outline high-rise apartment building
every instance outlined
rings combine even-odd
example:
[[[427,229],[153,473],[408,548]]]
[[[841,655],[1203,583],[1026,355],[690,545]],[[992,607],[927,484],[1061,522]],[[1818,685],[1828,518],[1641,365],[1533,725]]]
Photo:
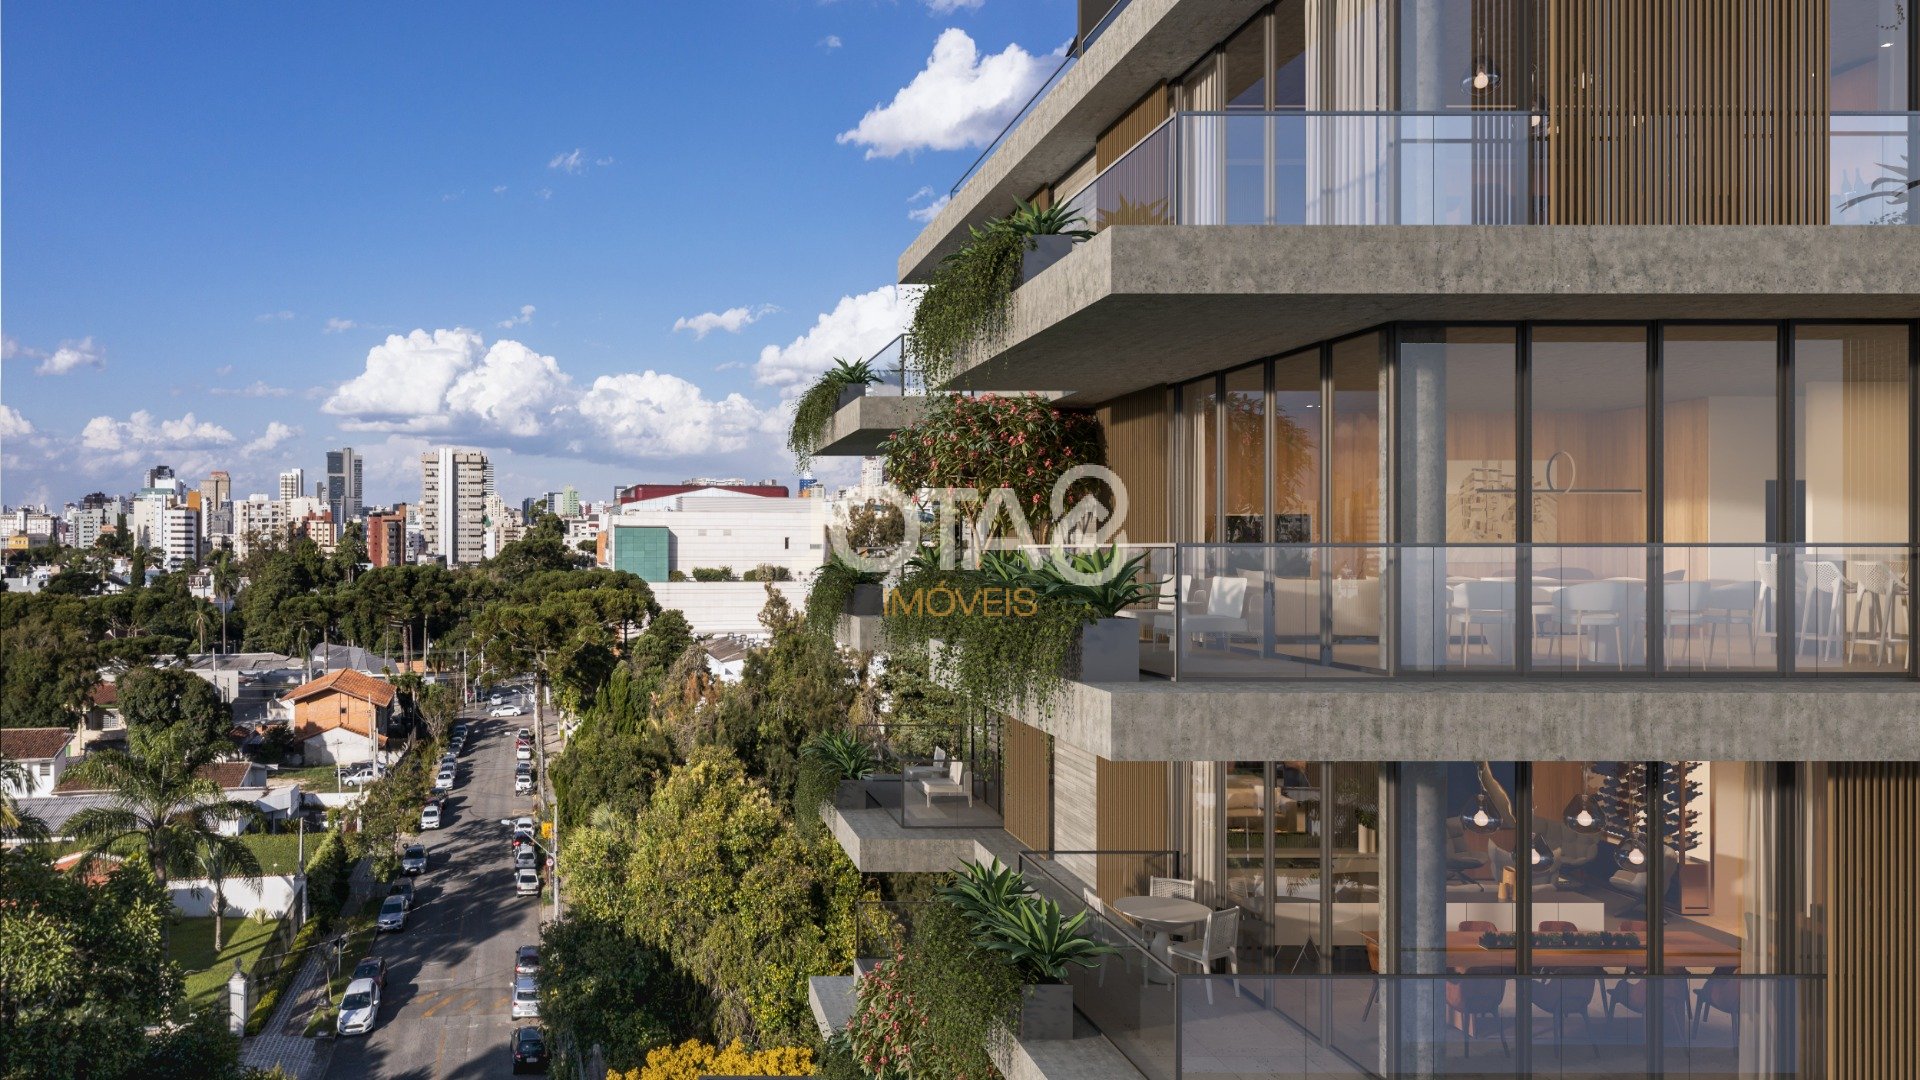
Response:
[[[1043,238],[1029,254],[1004,329],[972,343],[934,389],[1045,393],[1094,417],[1129,500],[1124,534],[1159,589],[1106,649],[1046,707],[1007,708],[872,790],[869,809],[825,811],[863,871],[928,871],[996,854],[1118,951],[1068,975],[1077,1008],[1104,1036],[1018,1054],[1023,1072],[1147,1077],[1590,1076],[1920,1077],[1909,1031],[1920,1016],[1920,696],[1913,645],[1920,241],[1912,178],[1920,155],[1920,25],[1909,6],[1866,0],[1721,5],[1662,0],[1456,3],[1449,0],[1085,1],[1074,61],[971,172],[898,262],[901,281],[919,283],[1017,199],[1078,214],[1090,240]],[[844,406],[827,453],[872,453],[875,409]]]
[[[279,499],[288,500],[302,497],[306,494],[305,490],[304,471],[298,467],[281,472],[279,479]]]
[[[493,485],[491,466],[483,452],[443,447],[422,454],[421,530],[426,539],[427,553],[451,566],[475,563],[484,558],[486,499]]]
[[[176,481],[175,473],[171,466],[158,464],[145,471],[143,478],[143,487],[149,489],[172,487]]]
[[[149,546],[155,549],[158,564],[171,571],[193,566],[198,562],[202,550],[201,539],[200,510],[186,506],[170,506],[159,511],[159,531],[151,538]]]
[[[363,467],[361,458],[349,447],[326,453],[326,468],[327,474],[325,495],[334,521],[342,527],[347,523],[357,519],[361,515]]]
[[[199,486],[202,531],[205,538],[229,535],[232,531],[231,494],[231,476],[226,470],[213,470]]]
[[[408,506],[401,504],[386,512],[369,514],[366,519],[366,547],[370,564],[377,567],[399,565],[409,561],[407,537]]]

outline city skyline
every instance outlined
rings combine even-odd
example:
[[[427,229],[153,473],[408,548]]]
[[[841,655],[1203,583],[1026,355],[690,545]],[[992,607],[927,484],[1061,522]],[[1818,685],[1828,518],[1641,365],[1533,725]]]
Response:
[[[894,258],[978,152],[1053,68],[1072,6],[939,3],[865,9],[768,7],[758,19],[714,25],[691,11],[606,12],[521,31],[497,11],[459,20],[371,9],[337,22],[295,12],[240,12],[185,34],[156,13],[12,12],[4,45],[8,160],[5,385],[0,401],[0,502],[58,504],[95,489],[130,488],[152,461],[169,461],[186,476],[229,470],[235,492],[274,491],[278,471],[295,466],[323,478],[326,449],[351,444],[365,458],[365,502],[379,505],[417,495],[417,455],[440,444],[482,448],[501,465],[501,488],[517,492],[704,474],[793,475],[780,446],[788,401],[834,357],[870,354],[903,326],[910,291],[895,286]],[[450,70],[394,70],[391,41],[430,37],[471,60]],[[659,136],[631,122],[633,103],[685,85],[696,76],[712,93],[680,103]],[[85,55],[106,73],[57,97],[26,92]],[[551,71],[550,85],[502,84],[492,73],[514,64]],[[756,237],[778,231],[789,257],[747,258]],[[896,209],[858,216],[831,209],[847,198]],[[298,107],[320,88],[337,99],[337,112]],[[703,148],[694,160],[663,150],[658,137]]]

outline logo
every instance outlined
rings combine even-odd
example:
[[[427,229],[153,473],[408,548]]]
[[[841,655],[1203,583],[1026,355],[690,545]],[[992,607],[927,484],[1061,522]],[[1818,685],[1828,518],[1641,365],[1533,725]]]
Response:
[[[968,616],[1029,618],[1038,611],[1038,594],[1034,589],[1026,587],[984,586],[969,590],[959,590],[943,585],[931,588],[887,589],[883,611],[887,615],[907,615],[943,618],[957,614]]]

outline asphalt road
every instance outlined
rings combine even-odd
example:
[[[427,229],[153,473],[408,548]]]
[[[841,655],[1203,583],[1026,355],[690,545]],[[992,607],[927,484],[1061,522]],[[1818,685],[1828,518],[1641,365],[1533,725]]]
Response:
[[[418,900],[404,931],[381,935],[373,951],[387,960],[388,974],[378,1027],[367,1036],[338,1039],[327,1075],[331,1078],[375,1077],[414,1080],[511,1076],[508,1037],[518,1023],[510,1018],[510,988],[515,951],[522,944],[537,944],[543,908],[538,897],[514,895],[509,832],[498,820],[531,812],[533,798],[513,796],[515,729],[533,724],[531,716],[493,719],[462,716],[477,732],[469,738],[457,785],[443,806],[449,823],[418,838],[428,848],[428,869],[417,878]]]

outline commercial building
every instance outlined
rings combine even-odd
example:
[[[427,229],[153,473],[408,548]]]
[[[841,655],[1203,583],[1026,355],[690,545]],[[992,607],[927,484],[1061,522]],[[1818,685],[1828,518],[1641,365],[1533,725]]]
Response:
[[[868,810],[828,810],[836,836],[865,871],[932,870],[987,852],[1006,857],[1119,951],[1069,980],[1098,1038],[1010,1048],[1023,1074],[1182,1077],[1638,1075],[1869,1078],[1920,1075],[1909,1031],[1920,1017],[1920,697],[1912,645],[1920,231],[1909,193],[1920,142],[1917,23],[1904,7],[1850,0],[1731,7],[1692,3],[1139,0],[1086,4],[1073,62],[978,165],[898,262],[902,281],[920,282],[981,223],[1025,200],[1079,210],[1095,237],[1031,257],[1003,334],[977,344],[942,389],[1049,392],[1096,417],[1131,504],[1124,528],[1163,585],[1157,604],[1135,611],[1138,678],[1070,682],[1052,708],[996,717],[944,751],[935,789],[874,783]]]
[[[441,447],[421,455],[422,478],[421,525],[429,556],[438,558],[448,567],[474,563],[483,559],[486,530],[486,499],[493,487],[492,468],[483,451]]]
[[[326,487],[325,496],[334,521],[343,527],[347,523],[358,519],[362,513],[363,462],[350,446],[326,453]]]
[[[653,582],[670,581],[676,574],[691,577],[696,569],[730,568],[736,576],[766,564],[784,569],[796,580],[804,579],[824,563],[826,516],[819,501],[790,499],[784,487],[759,485],[755,490],[677,485],[636,485],[625,491],[649,496],[626,500],[603,516],[599,538],[599,564],[627,571]]]

